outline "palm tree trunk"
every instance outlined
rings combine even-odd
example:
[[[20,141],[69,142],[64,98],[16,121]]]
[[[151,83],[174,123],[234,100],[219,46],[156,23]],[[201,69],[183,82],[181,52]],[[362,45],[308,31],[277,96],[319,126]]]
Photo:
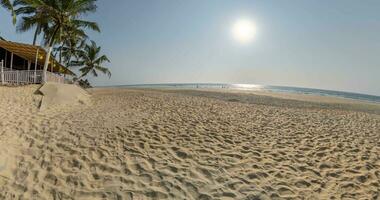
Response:
[[[91,71],[88,71],[84,73],[80,76],[79,76],[75,82],[77,83],[78,82],[90,72]]]
[[[46,56],[44,67],[44,71],[43,78],[44,79],[43,82],[46,83],[47,81],[47,71],[49,63],[50,57],[51,52],[52,52],[53,47],[51,44],[49,48],[48,47],[48,52]]]
[[[62,61],[62,49],[64,45],[63,43],[61,47],[59,50],[59,56],[60,54],[59,59],[59,63],[63,62]]]
[[[33,45],[36,45],[37,36],[39,31],[39,27],[38,26],[40,25],[37,25],[34,35],[33,41]]]
[[[12,15],[12,20],[14,26],[16,23],[16,17],[17,17],[11,1],[9,0],[0,0],[0,6],[2,6],[11,11]]]
[[[51,53],[53,48],[55,35],[56,35],[59,29],[59,25],[55,30],[50,40],[49,45],[48,52],[45,59],[44,69],[43,74],[44,72],[43,77],[43,82],[46,83],[47,81],[47,71],[49,63]]]

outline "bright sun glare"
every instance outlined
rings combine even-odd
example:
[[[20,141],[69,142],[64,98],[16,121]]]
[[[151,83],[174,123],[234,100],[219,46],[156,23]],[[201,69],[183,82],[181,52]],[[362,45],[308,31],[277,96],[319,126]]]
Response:
[[[242,44],[249,44],[255,38],[256,32],[257,31],[256,26],[253,21],[252,21],[248,19],[238,19],[234,24],[232,28],[232,32],[233,38],[237,41]]]

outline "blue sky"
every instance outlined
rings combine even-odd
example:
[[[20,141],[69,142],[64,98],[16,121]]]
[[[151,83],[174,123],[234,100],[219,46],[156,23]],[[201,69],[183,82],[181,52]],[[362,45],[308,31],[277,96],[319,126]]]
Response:
[[[380,1],[374,0],[359,1],[353,0],[285,0],[281,1],[227,0],[154,0],[114,0],[112,1],[98,1],[98,12],[85,17],[99,23],[102,29],[102,33],[90,33],[91,38],[101,45],[104,53],[108,55],[112,62],[109,66],[113,74],[110,80],[106,76],[90,80],[96,85],[109,85],[151,83],[191,83],[195,82],[244,83],[295,86],[348,91],[380,95]],[[242,17],[251,19],[256,23],[258,32],[254,41],[248,45],[241,45],[232,39],[231,28],[234,22]],[[9,40],[31,43],[33,32],[20,34],[15,32],[8,13],[0,9],[0,35]]]

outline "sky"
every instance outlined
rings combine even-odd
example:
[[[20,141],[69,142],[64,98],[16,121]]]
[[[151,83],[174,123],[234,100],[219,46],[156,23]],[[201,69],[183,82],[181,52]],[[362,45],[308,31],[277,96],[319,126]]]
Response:
[[[355,0],[270,0],[264,1],[242,0],[121,0],[103,1],[99,0],[97,12],[84,17],[99,23],[102,33],[89,32],[90,38],[102,46],[102,51],[110,58],[111,63],[107,65],[113,74],[109,80],[107,76],[95,78],[89,77],[92,83],[99,86],[112,85],[163,83],[236,83],[292,86],[346,91],[380,95],[380,1],[376,0],[359,1]],[[4,9],[0,9],[0,35],[11,41],[31,43],[34,32],[16,33],[9,14]],[[231,29],[236,21],[243,18],[251,20],[256,26],[257,32],[254,39],[248,44],[241,44],[233,38]]]

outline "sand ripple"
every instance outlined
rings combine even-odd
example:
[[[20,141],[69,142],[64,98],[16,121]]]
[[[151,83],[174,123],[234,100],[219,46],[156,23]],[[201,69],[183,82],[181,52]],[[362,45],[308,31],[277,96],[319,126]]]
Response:
[[[69,108],[58,107],[39,112],[37,107],[40,96],[32,94],[35,87],[23,88],[0,88],[1,121],[0,152],[8,156],[6,169],[0,170],[0,199],[376,199],[380,198],[380,119],[378,115],[352,111],[319,109],[313,108],[307,109],[238,103],[202,97],[185,96],[181,94],[143,91],[102,89],[94,92],[92,105],[86,105]]]

